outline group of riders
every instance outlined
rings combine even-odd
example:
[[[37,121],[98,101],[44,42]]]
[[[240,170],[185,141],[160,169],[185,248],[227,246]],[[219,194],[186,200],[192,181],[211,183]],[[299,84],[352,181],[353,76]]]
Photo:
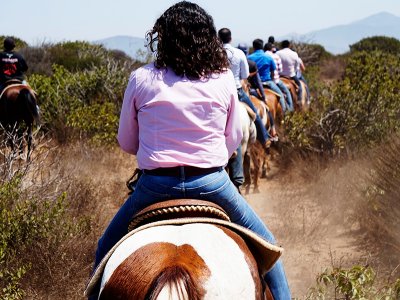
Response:
[[[239,100],[249,106],[256,115],[255,122],[257,133],[257,139],[261,144],[266,152],[269,153],[269,149],[272,143],[278,141],[274,118],[270,111],[267,111],[270,122],[269,132],[262,121],[255,106],[251,100],[249,95],[253,96],[266,103],[265,88],[271,90],[278,95],[282,113],[285,114],[294,110],[293,98],[291,92],[287,86],[282,82],[281,77],[293,80],[297,89],[297,98],[298,105],[300,108],[303,95],[302,80],[307,90],[307,104],[310,103],[309,93],[307,85],[302,73],[305,69],[304,63],[296,52],[290,48],[291,44],[287,39],[281,43],[282,49],[276,49],[274,36],[270,36],[265,44],[262,39],[255,39],[252,44],[253,48],[253,53],[249,54],[249,48],[245,43],[240,43],[236,48],[231,45],[232,37],[231,30],[227,28],[223,28],[218,31],[218,35],[223,44],[229,58],[230,66],[234,76]],[[236,151],[237,155],[231,158],[228,165],[230,173],[231,180],[239,190],[244,181],[241,144]],[[243,88],[248,83],[250,87],[247,95]]]
[[[256,97],[261,101],[266,102],[265,88],[272,90],[279,98],[279,102],[283,114],[293,111],[295,106],[291,92],[281,79],[283,77],[293,80],[297,89],[297,98],[299,107],[303,92],[301,80],[307,90],[307,104],[310,103],[308,87],[302,73],[305,69],[303,62],[297,53],[292,49],[289,40],[284,40],[281,44],[282,49],[276,48],[274,36],[270,36],[266,44],[260,39],[255,39],[252,44],[254,53],[249,54],[249,47],[243,43],[239,43],[237,48],[232,46],[232,34],[228,28],[223,28],[218,31],[218,35],[228,56],[231,70],[233,72],[239,100],[247,105],[255,114],[255,123],[258,139],[267,153],[272,143],[278,141],[274,118],[270,111],[267,111],[270,125],[268,130],[258,114],[257,109],[248,95]],[[0,52],[0,96],[8,85],[17,83],[26,84],[24,74],[28,68],[26,61],[20,53],[14,51],[15,41],[11,36],[4,39],[4,51]],[[244,182],[241,145],[229,162],[229,168],[232,181],[238,189]],[[249,85],[248,91],[243,90],[244,82]]]
[[[293,98],[291,92],[285,83],[280,79],[283,77],[293,81],[297,89],[297,103],[299,107],[302,105],[301,100],[303,96],[303,84],[306,89],[307,105],[310,105],[310,95],[307,83],[302,73],[305,69],[304,63],[297,53],[291,49],[290,41],[285,40],[281,43],[282,49],[278,49],[275,45],[275,40],[273,36],[270,36],[267,43],[263,44],[263,40],[257,38],[253,42],[254,53],[248,55],[249,49],[247,45],[243,43],[238,44],[237,48],[243,51],[246,56],[250,74],[246,81],[250,84],[250,89],[249,94],[256,97],[260,100],[265,102],[265,88],[274,91],[279,97],[279,101],[283,114],[294,111],[294,107]],[[270,139],[272,142],[278,140],[275,127],[272,125],[270,131]],[[230,30],[225,28],[219,31]],[[273,119],[272,115],[268,116]],[[274,124],[274,119],[271,123]],[[239,100],[243,101],[240,97]]]

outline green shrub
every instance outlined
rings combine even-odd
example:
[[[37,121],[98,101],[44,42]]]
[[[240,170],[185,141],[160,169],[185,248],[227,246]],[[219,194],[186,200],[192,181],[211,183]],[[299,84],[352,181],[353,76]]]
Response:
[[[317,286],[310,289],[306,299],[310,300],[319,299],[333,299],[337,300],[342,299],[366,300],[379,299],[399,299],[400,295],[400,279],[397,279],[396,281],[382,287],[378,287],[378,283],[376,281],[376,274],[372,267],[368,266],[362,266],[356,265],[349,269],[345,269],[340,267],[335,267],[326,270],[317,276]]]
[[[99,54],[99,51],[105,52],[103,47],[98,45],[92,45],[87,42],[81,42],[77,41],[73,42],[68,41],[68,42],[59,43],[49,48],[49,51],[53,60],[53,64],[60,65],[64,67],[68,70],[73,72],[88,69],[90,69],[94,66],[100,66],[102,62],[102,58]]]
[[[318,96],[317,101],[313,105],[313,111],[300,116],[291,118],[287,123],[288,134],[291,138],[290,141],[292,146],[314,151],[335,154],[341,153],[343,149],[351,150],[358,150],[379,143],[398,130],[400,125],[400,103],[397,98],[400,90],[400,62],[396,56],[390,54],[374,51],[376,52],[358,52],[349,56],[346,69],[342,80],[330,86],[326,86]]]
[[[400,52],[400,41],[395,38],[384,36],[375,36],[371,37],[365,38],[350,46],[350,52],[354,52],[365,51],[369,52],[374,51],[380,51],[391,54],[398,55]]]
[[[9,181],[0,183],[0,276],[1,280],[0,288],[2,292],[1,299],[22,299],[24,292],[20,286],[20,282],[31,267],[32,262],[26,261],[22,254],[28,251],[33,245],[41,240],[55,237],[56,241],[61,238],[66,236],[72,229],[73,224],[67,224],[64,231],[55,233],[54,231],[59,229],[64,221],[65,213],[65,194],[61,194],[56,201],[52,201],[30,198],[28,191],[24,191],[21,185],[22,181],[20,176],[16,176]]]
[[[41,118],[43,128],[53,134],[59,142],[65,142],[69,137],[76,136],[75,130],[78,130],[78,136],[86,136],[90,138],[95,134],[94,139],[98,139],[102,134],[101,140],[110,142],[115,140],[112,135],[116,133],[116,124],[128,78],[128,70],[126,65],[123,69],[120,65],[110,63],[109,65],[76,72],[71,72],[61,66],[53,65],[53,74],[50,76],[38,75],[33,75],[29,78],[29,82],[38,94],[39,104],[42,113]],[[89,120],[85,120],[85,113],[94,116]],[[95,120],[94,124],[87,123]],[[99,108],[104,105],[104,109]],[[98,125],[98,129],[93,127]],[[93,114],[95,111],[98,115]]]
[[[67,125],[75,129],[79,135],[80,138],[85,137],[91,139],[96,144],[115,144],[119,118],[118,114],[118,110],[115,103],[109,102],[102,104],[97,103],[90,105],[84,105],[74,110],[67,118]]]
[[[29,162],[23,162],[15,157],[12,152],[0,151],[1,158],[0,169],[0,299],[14,300],[23,298],[36,289],[46,289],[51,280],[58,281],[70,272],[76,272],[86,260],[92,249],[83,243],[91,232],[92,222],[86,214],[90,209],[91,192],[88,185],[83,185],[78,182],[68,180],[68,176],[55,164],[59,161],[51,159],[53,149],[48,149],[46,143],[41,143]],[[5,149],[6,140],[0,147]],[[78,259],[74,255],[84,256]],[[64,290],[65,295],[69,294]]]

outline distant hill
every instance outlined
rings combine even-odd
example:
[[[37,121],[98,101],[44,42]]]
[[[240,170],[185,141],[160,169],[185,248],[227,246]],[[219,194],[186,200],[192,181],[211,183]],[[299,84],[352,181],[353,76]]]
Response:
[[[378,35],[383,36],[393,37],[400,40],[400,18],[392,14],[386,12],[382,12],[354,22],[344,25],[340,25],[320,30],[312,31],[308,33],[300,35],[295,33],[285,35],[276,39],[280,41],[287,39],[293,39],[310,43],[316,43],[324,46],[326,50],[334,54],[340,54],[349,51],[349,46],[359,41],[364,38]],[[126,36],[116,36],[92,42],[98,44],[102,44],[108,49],[114,49],[121,50],[130,56],[137,59],[138,50],[142,50],[147,54],[147,50],[145,46],[145,39],[136,37]],[[235,41],[235,46],[240,42],[241,41]]]
[[[147,49],[145,46],[145,39],[136,37],[126,36],[116,36],[98,40],[92,42],[95,44],[102,44],[106,48],[110,50],[120,50],[124,52],[128,55],[133,58],[138,58],[138,51],[141,50],[147,53]]]
[[[349,46],[361,40],[361,39],[373,36],[386,36],[400,39],[400,18],[392,14],[386,12],[382,12],[346,25],[340,25],[320,30],[313,31],[303,35],[289,34],[283,37],[280,37],[279,40],[288,39],[286,38],[295,39],[301,41],[316,43],[324,46],[326,50],[334,54],[340,54],[349,51]]]

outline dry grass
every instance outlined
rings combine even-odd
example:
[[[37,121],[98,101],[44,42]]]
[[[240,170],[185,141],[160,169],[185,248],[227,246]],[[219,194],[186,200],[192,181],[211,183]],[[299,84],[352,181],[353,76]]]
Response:
[[[345,61],[344,57],[340,56],[337,56],[324,60],[320,67],[320,75],[319,75],[321,80],[328,83],[336,81],[342,78],[344,73],[345,67]]]
[[[107,149],[93,148],[85,144],[78,143],[59,150],[52,158],[53,162],[58,161],[62,172],[62,180],[69,193],[70,205],[70,217],[78,219],[84,217],[90,219],[90,232],[82,233],[67,239],[56,247],[50,242],[39,245],[30,253],[37,263],[32,270],[36,276],[32,276],[25,285],[29,287],[27,299],[84,299],[83,291],[92,267],[97,241],[106,225],[124,200],[126,196],[125,181],[129,176],[130,164],[134,170],[134,162],[117,149]]]

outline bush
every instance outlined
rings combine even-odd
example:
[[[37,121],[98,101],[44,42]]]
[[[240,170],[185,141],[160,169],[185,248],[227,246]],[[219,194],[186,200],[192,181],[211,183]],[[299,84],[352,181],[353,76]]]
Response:
[[[365,51],[369,52],[374,51],[380,51],[391,54],[396,55],[400,54],[400,41],[395,38],[383,36],[375,36],[371,37],[365,38],[354,44],[350,46],[350,52],[354,53],[355,52]]]
[[[127,66],[122,67],[118,65],[110,63],[107,67],[100,67],[73,73],[60,66],[55,65],[53,68],[53,75],[49,77],[42,75],[32,75],[29,79],[30,83],[38,94],[39,104],[42,114],[42,124],[44,129],[51,132],[55,136],[59,142],[65,142],[70,137],[75,136],[75,129],[78,129],[78,135],[82,137],[82,133],[86,136],[90,138],[95,134],[102,133],[103,137],[108,136],[103,141],[111,142],[116,131],[117,120],[128,78],[128,71]],[[91,114],[93,118],[85,120],[86,116],[82,113],[89,113],[89,117],[91,112],[100,113],[96,115]],[[96,121],[95,124],[88,125],[88,121]],[[97,129],[92,126],[99,126]],[[82,121],[77,120],[81,117]],[[104,105],[103,109],[99,108]],[[94,138],[98,139],[99,135]]]
[[[115,103],[107,102],[103,104],[94,103],[95,104],[78,107],[67,117],[67,125],[75,129],[80,138],[88,138],[98,145],[104,144],[109,145],[115,143],[119,120],[118,111]]]
[[[36,47],[31,47],[27,46],[20,51],[27,61],[29,68],[27,74],[39,74],[48,76],[52,76],[53,66],[55,64],[61,66],[73,73],[79,71],[90,70],[94,68],[106,67],[111,62],[120,66],[123,71],[123,65],[128,65],[130,69],[139,66],[141,63],[132,59],[122,51],[114,50],[108,50],[100,45],[93,45],[89,43],[76,41],[77,42],[66,42],[54,44],[44,43]]]
[[[322,60],[329,59],[333,57],[333,55],[327,51],[325,49],[322,45],[304,42],[300,42],[292,41],[291,44],[291,48],[296,51],[306,66],[311,66],[318,65]]]
[[[400,295],[400,279],[397,280],[383,287],[377,287],[376,274],[372,267],[368,266],[362,266],[356,265],[349,269],[345,269],[340,267],[335,267],[326,270],[317,277],[317,286],[311,289],[310,290],[306,298],[310,300],[315,299],[333,299],[337,300],[342,299],[357,299],[361,300],[372,299],[399,299]]]
[[[91,224],[89,218],[82,213],[86,203],[74,203],[74,200],[81,200],[75,195],[82,189],[75,185],[70,189],[61,179],[53,166],[49,165],[49,152],[43,143],[32,160],[26,163],[16,160],[14,156],[6,150],[1,151],[2,160],[0,184],[0,299],[23,299],[31,283],[39,279],[44,282],[51,282],[57,272],[53,266],[59,261],[64,264],[63,269],[71,271],[71,267],[66,264],[71,255],[63,245],[77,238],[82,239],[89,234]],[[56,173],[43,176],[42,172],[47,168],[52,169]],[[84,193],[86,198],[91,194],[86,189]],[[8,149],[2,145],[1,149]],[[86,255],[83,251],[80,255]]]
[[[315,152],[335,154],[342,153],[344,148],[348,151],[358,150],[371,146],[384,140],[399,129],[400,123],[400,103],[397,98],[400,90],[400,62],[396,56],[381,52],[358,52],[348,58],[346,69],[342,80],[330,86],[326,86],[324,91],[320,93],[312,111],[300,116],[294,117],[287,120],[288,135],[292,146]]]

